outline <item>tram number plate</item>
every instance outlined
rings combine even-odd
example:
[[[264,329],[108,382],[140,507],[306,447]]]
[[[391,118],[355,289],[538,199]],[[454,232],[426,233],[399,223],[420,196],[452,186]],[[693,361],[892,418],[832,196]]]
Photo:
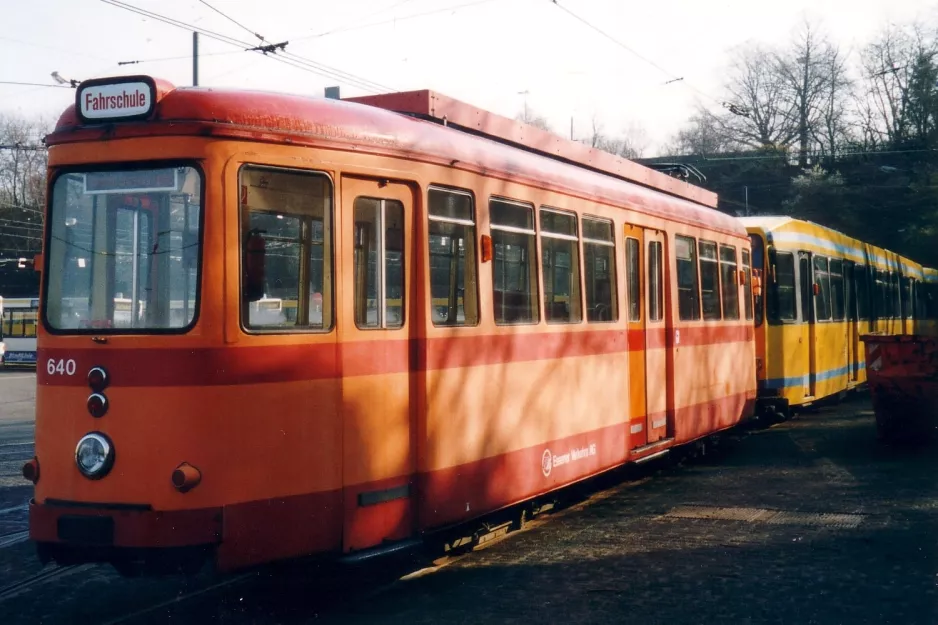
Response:
[[[75,360],[71,359],[57,359],[51,358],[47,360],[46,367],[46,371],[48,375],[64,375],[71,376],[76,373],[77,366]]]

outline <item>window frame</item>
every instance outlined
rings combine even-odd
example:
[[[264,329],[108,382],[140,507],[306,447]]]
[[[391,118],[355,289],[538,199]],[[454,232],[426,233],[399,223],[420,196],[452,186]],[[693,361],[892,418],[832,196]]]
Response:
[[[239,311],[239,322],[242,332],[249,335],[325,334],[333,332],[337,328],[336,281],[336,239],[335,235],[336,189],[334,178],[326,171],[252,163],[241,163],[238,169],[237,176],[239,187],[243,171],[248,168],[284,173],[319,176],[327,180],[330,186],[329,218],[330,228],[325,227],[326,210],[323,211],[324,222],[323,227],[323,247],[325,248],[326,236],[330,237],[329,244],[331,257],[327,266],[324,248],[323,268],[329,267],[331,286],[329,301],[331,325],[320,328],[306,326],[280,327],[253,327],[247,324],[246,306],[243,297],[244,257],[243,253],[246,233],[244,216],[240,201],[238,204],[239,256],[239,287],[238,291]],[[298,301],[305,295],[308,301],[310,295],[308,279],[304,285],[298,280]],[[312,227],[308,235],[312,241]],[[310,242],[305,242],[307,248],[311,248]],[[257,211],[268,213],[277,211]],[[312,219],[305,215],[311,224]],[[304,246],[302,238],[299,245]]]
[[[829,257],[828,262],[828,273],[830,286],[831,322],[842,322],[847,320],[846,282],[844,265],[845,261],[840,258]],[[840,315],[838,318],[835,308],[835,275],[839,278],[840,289],[839,291]],[[839,272],[835,273],[834,268],[835,262],[840,266]]]
[[[818,293],[813,296],[814,320],[817,323],[826,323],[833,322],[832,298],[830,272],[830,264],[831,258],[825,255],[817,254],[813,254],[811,258],[812,292],[813,294],[814,285],[818,285]],[[824,302],[824,289],[821,281],[826,274],[827,286],[826,316],[822,318],[819,312],[818,302]],[[825,265],[825,269],[819,269],[817,265],[818,261],[823,261]],[[819,275],[820,271],[824,275]]]
[[[770,250],[769,265],[772,271],[772,275],[766,277],[764,289],[767,296],[766,317],[770,325],[779,325],[807,323],[811,320],[802,319],[802,307],[799,300],[802,287],[800,283],[800,258],[795,251],[787,249],[780,250],[772,246]],[[792,318],[782,318],[780,314],[778,279],[778,258],[781,254],[792,259],[791,285],[792,293]],[[771,277],[771,281],[767,278]]]
[[[854,269],[854,288],[856,293],[857,305],[857,321],[869,321],[871,317],[871,293],[869,277],[870,275],[870,266],[864,262],[856,262]]]
[[[707,321],[718,321],[723,319],[722,295],[720,269],[719,254],[719,247],[716,241],[703,239],[699,239],[697,254],[698,260],[700,297],[702,320]],[[713,292],[716,294],[717,310],[716,315],[712,312],[708,314],[705,309],[704,302],[704,290],[703,285],[704,267],[704,263],[711,263],[714,267],[716,280],[716,284]],[[705,260],[702,251],[703,246],[712,246],[714,256]]]
[[[620,316],[618,277],[618,262],[616,237],[616,222],[612,219],[583,213],[580,218],[580,230],[583,279],[584,312],[583,317],[587,324],[603,324],[618,323]],[[588,298],[586,280],[586,245],[594,245],[611,248],[610,261],[611,276],[609,277],[611,314],[609,320],[590,319],[590,303]],[[586,228],[584,224],[590,222],[608,224],[610,240],[596,239],[586,236]]]
[[[54,202],[55,185],[62,176],[85,173],[135,171],[187,167],[196,171],[200,175],[198,235],[198,248],[199,252],[196,264],[196,281],[195,288],[196,300],[191,321],[185,327],[171,328],[58,328],[52,325],[48,318],[49,306],[45,304],[49,299],[50,279],[41,279],[41,299],[44,303],[41,308],[39,321],[45,331],[52,335],[64,336],[81,335],[181,335],[190,333],[198,324],[200,320],[203,295],[202,286],[203,282],[205,247],[205,224],[207,175],[202,162],[195,159],[157,159],[157,160],[92,163],[58,167],[53,170],[46,185],[48,209],[46,219],[52,218],[55,211]],[[44,277],[49,275],[52,256],[50,252],[53,235],[53,227],[46,227],[43,236],[42,273]]]
[[[740,320],[739,271],[739,257],[736,246],[727,244],[719,243],[717,252],[718,256],[718,263],[720,282],[720,289],[722,312],[722,319],[727,320],[736,321]],[[727,303],[726,299],[728,288],[730,293],[735,293],[735,316],[727,316]],[[730,275],[730,283],[728,286],[724,281],[723,271],[724,265],[732,265],[732,271]],[[728,260],[724,260],[723,255],[724,250],[732,250],[733,258],[732,262]]]
[[[555,320],[549,318],[546,299],[547,293],[547,276],[542,276],[540,285],[541,289],[540,298],[544,307],[544,320],[546,324],[567,325],[573,325],[586,322],[583,312],[585,295],[583,287],[584,273],[582,265],[581,234],[580,219],[578,214],[574,211],[555,208],[548,205],[542,205],[537,208],[536,214],[537,228],[537,248],[539,255],[541,271],[543,272],[543,268],[545,248],[543,238],[572,242],[576,251],[576,267],[570,269],[577,279],[577,301],[576,318],[565,320]],[[544,212],[557,214],[573,218],[575,235],[571,235],[546,231],[541,223],[541,217]],[[555,285],[551,284],[551,294]],[[568,300],[572,302],[572,293]]]
[[[647,300],[648,312],[647,322],[664,322],[664,266],[663,241],[652,239],[647,242],[647,258],[648,274],[645,281],[648,286]],[[654,266],[657,270],[657,275],[653,274],[653,258]]]
[[[496,326],[533,326],[539,324],[544,316],[541,310],[541,286],[540,269],[541,255],[539,241],[538,215],[535,204],[502,196],[493,195],[488,198],[489,224],[490,237],[493,231],[530,236],[534,243],[534,259],[532,275],[533,284],[529,285],[529,290],[528,294],[534,304],[531,310],[534,314],[534,319],[523,321],[499,321],[496,314],[494,298],[495,291],[495,248],[496,244],[493,236],[492,245],[492,270],[493,320]],[[531,230],[513,226],[503,226],[494,223],[492,217],[492,207],[495,202],[524,208],[531,211],[532,226]]]
[[[624,245],[627,285],[626,291],[628,323],[640,323],[644,317],[642,306],[643,270],[641,262],[641,242],[636,237],[626,236]],[[636,252],[634,267],[630,256],[630,243],[634,243],[634,248]],[[637,313],[637,317],[632,317],[633,307]],[[637,296],[633,302],[633,295]]]
[[[750,249],[743,247],[741,250],[741,262],[744,278],[743,291],[745,299],[744,304],[744,320],[749,321],[754,320],[755,304],[752,291],[752,276],[751,253]]]
[[[425,256],[427,263],[426,273],[428,301],[429,306],[428,313],[431,325],[435,328],[466,328],[477,327],[481,324],[482,316],[480,293],[480,282],[479,278],[481,270],[479,247],[479,235],[478,212],[476,197],[472,190],[438,184],[429,184],[427,188],[426,196],[427,218],[427,233],[425,237]],[[474,323],[466,323],[440,324],[433,320],[432,274],[430,244],[430,225],[431,221],[459,225],[471,228],[471,239],[473,243],[473,259],[475,309],[476,313]],[[469,199],[470,205],[471,220],[465,220],[433,215],[431,211],[430,193],[434,191],[464,196]],[[466,292],[464,288],[463,307],[465,311]],[[465,267],[469,267],[467,258]],[[466,272],[464,267],[464,278]]]
[[[380,206],[380,210],[377,214],[377,223],[379,227],[380,236],[378,240],[377,261],[381,264],[377,268],[376,301],[377,325],[372,326],[359,324],[357,317],[357,303],[354,299],[358,296],[357,286],[353,282],[358,278],[354,266],[354,242],[353,251],[352,279],[353,283],[353,315],[356,328],[362,331],[387,330],[398,330],[406,326],[407,320],[406,308],[407,304],[407,286],[406,259],[407,242],[406,217],[406,206],[399,200],[395,198],[382,198],[365,195],[358,195],[352,201],[352,228],[356,225],[354,215],[355,205],[360,199],[376,201]],[[400,206],[402,223],[401,238],[401,316],[400,323],[396,325],[389,325],[387,319],[387,222],[386,215],[389,202]],[[353,231],[353,237],[358,235]],[[367,316],[367,301],[366,303],[366,318]]]
[[[900,272],[898,278],[900,305],[900,314],[902,320],[913,320],[915,316],[913,307],[914,297],[912,293],[914,282],[914,278],[906,275]]]
[[[698,239],[692,236],[684,235],[675,235],[675,243],[674,248],[675,252],[676,270],[676,278],[675,283],[678,293],[678,315],[679,321],[694,322],[702,320],[702,301],[700,285],[698,250]],[[694,269],[693,274],[694,278],[693,291],[696,304],[693,317],[687,317],[683,316],[681,292],[689,289],[682,289],[680,282],[680,272],[677,265],[682,262],[688,262],[692,264]],[[692,259],[683,259],[678,256],[678,247],[677,242],[682,239],[689,243],[692,255]]]

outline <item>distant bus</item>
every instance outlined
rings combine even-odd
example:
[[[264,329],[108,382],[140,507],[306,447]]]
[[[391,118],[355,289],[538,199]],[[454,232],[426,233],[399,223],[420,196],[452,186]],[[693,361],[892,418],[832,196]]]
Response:
[[[37,359],[37,325],[39,301],[37,296],[33,298],[3,298],[0,302],[0,342],[3,346],[0,350],[0,363],[5,367],[35,367]]]

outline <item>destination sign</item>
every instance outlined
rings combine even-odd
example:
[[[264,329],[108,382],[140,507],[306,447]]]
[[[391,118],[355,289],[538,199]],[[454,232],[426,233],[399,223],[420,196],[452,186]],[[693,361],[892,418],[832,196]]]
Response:
[[[151,82],[136,79],[131,81],[123,82],[98,83],[94,81],[79,88],[77,96],[77,107],[82,118],[87,121],[95,121],[144,117],[151,112],[155,101],[154,89]]]
[[[100,194],[138,192],[171,192],[178,189],[178,171],[174,169],[155,169],[153,170],[127,170],[108,172],[92,172],[84,175],[84,193],[89,194]]]

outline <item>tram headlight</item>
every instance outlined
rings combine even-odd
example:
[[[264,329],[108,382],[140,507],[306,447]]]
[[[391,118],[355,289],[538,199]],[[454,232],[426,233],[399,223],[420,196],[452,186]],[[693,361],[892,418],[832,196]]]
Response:
[[[107,475],[113,465],[114,459],[114,449],[112,443],[105,434],[93,432],[82,437],[76,446],[75,457],[76,464],[80,472],[89,479],[99,479]]]

